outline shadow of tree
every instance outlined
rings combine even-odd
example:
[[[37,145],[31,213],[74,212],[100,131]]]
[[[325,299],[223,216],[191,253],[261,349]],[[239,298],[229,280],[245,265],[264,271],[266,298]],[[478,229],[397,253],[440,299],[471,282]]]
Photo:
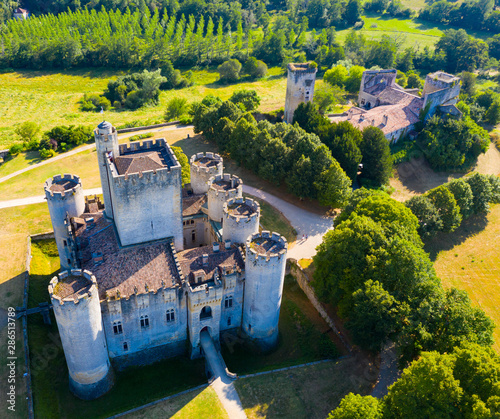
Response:
[[[462,222],[461,226],[458,229],[451,233],[438,233],[438,235],[425,243],[424,248],[430,255],[431,260],[435,261],[438,255],[442,251],[447,251],[462,243],[469,238],[479,233],[485,229],[488,223],[488,219],[486,214],[477,214]]]

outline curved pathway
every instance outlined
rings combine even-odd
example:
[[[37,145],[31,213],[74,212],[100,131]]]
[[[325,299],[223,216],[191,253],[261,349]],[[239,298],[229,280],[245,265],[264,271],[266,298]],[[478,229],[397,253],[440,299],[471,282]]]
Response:
[[[316,254],[316,248],[322,241],[323,235],[329,230],[333,228],[333,222],[332,218],[316,214],[300,208],[281,199],[267,192],[247,185],[243,185],[243,192],[247,194],[252,195],[267,202],[279,210],[288,220],[293,227],[297,232],[297,241],[293,248],[289,249],[287,256],[298,260],[302,258],[310,258]],[[303,235],[307,235],[308,239],[303,239]]]

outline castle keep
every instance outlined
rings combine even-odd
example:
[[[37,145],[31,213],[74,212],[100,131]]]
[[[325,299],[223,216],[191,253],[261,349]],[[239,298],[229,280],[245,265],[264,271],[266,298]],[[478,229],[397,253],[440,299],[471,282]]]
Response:
[[[284,117],[284,121],[288,123],[292,123],[295,110],[296,110],[300,103],[313,102],[315,80],[317,71],[316,67],[310,65],[309,63],[295,64],[291,63],[287,65],[287,84],[285,106]]]
[[[106,121],[94,130],[104,202],[95,197],[84,197],[81,180],[75,175],[57,175],[45,182],[45,191],[61,262],[61,273],[50,282],[49,289],[69,371],[71,390],[80,398],[93,399],[107,392],[113,384],[112,360],[117,367],[150,362],[188,352],[192,358],[201,356],[200,333],[208,333],[218,347],[221,332],[241,329],[245,335],[265,351],[277,343],[279,318],[288,243],[280,234],[259,230],[260,207],[256,201],[242,197],[242,181],[238,177],[223,173],[223,159],[215,153],[198,153],[190,158],[191,184],[182,188],[181,167],[170,147],[164,139],[119,145],[115,128]]]

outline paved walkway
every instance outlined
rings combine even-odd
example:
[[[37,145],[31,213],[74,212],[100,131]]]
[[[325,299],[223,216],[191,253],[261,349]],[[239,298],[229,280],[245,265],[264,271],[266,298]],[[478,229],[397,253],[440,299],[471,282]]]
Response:
[[[231,419],[243,419],[247,417],[244,411],[238,394],[233,384],[233,379],[226,374],[227,369],[222,357],[215,347],[212,339],[208,331],[205,330],[200,333],[200,340],[206,359],[215,378],[211,384],[228,414]]]
[[[45,202],[45,195],[41,195],[37,196],[30,197],[4,201],[0,201],[0,209],[5,208],[20,206],[34,204],[41,203]],[[102,194],[102,188],[95,188],[91,189],[85,189],[83,194],[87,195]]]
[[[388,393],[388,388],[399,378],[401,373],[398,367],[398,361],[394,342],[390,342],[389,344],[385,345],[380,354],[381,362],[378,380],[371,394],[373,397],[382,398]]]
[[[316,248],[322,241],[323,235],[329,230],[333,228],[333,222],[332,218],[316,214],[300,208],[281,199],[267,192],[243,184],[243,192],[254,196],[267,202],[282,212],[297,232],[297,241],[293,248],[288,251],[288,257],[297,259],[306,258],[310,258],[316,254]],[[308,239],[302,239],[303,235],[308,235]]]

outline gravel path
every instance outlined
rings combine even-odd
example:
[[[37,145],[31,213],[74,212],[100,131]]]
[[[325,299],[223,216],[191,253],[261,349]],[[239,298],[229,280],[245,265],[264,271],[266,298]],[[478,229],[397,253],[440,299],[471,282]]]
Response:
[[[400,376],[400,371],[398,367],[395,345],[392,341],[384,347],[381,353],[381,362],[378,380],[371,394],[373,397],[382,398],[388,393],[388,389]]]

